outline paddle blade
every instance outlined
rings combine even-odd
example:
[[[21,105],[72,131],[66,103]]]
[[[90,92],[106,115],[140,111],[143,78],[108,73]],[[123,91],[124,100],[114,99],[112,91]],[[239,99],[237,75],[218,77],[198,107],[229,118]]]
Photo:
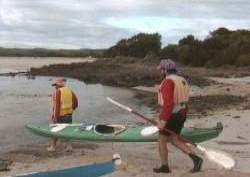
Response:
[[[159,132],[159,128],[155,126],[148,126],[150,127],[147,127],[143,129],[142,128],[141,135],[145,137],[147,136],[150,136],[154,134]]]
[[[205,148],[198,145],[197,148],[201,150],[208,158],[210,160],[225,168],[226,169],[232,169],[235,165],[235,160],[228,154],[224,152],[219,150],[209,149],[205,149]]]
[[[64,123],[59,123],[57,124],[50,124],[49,126],[51,127],[50,131],[53,132],[58,132],[66,128],[67,127],[76,127],[83,126],[83,124],[82,123],[78,124]]]
[[[53,132],[58,132],[66,128],[67,126],[67,124],[58,124],[54,127],[52,127],[50,131]]]

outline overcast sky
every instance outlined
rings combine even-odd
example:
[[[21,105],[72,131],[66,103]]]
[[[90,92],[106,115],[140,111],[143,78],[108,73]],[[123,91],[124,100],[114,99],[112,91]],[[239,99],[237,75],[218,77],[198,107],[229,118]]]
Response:
[[[250,29],[250,0],[0,0],[0,46],[7,47],[33,47],[56,48],[105,48],[113,45],[122,38],[127,38],[140,32],[149,32],[147,33],[159,32],[162,36],[163,46],[172,43],[177,43],[179,39],[189,34],[192,34],[201,39],[207,36],[209,32],[219,27],[226,27],[230,29]]]

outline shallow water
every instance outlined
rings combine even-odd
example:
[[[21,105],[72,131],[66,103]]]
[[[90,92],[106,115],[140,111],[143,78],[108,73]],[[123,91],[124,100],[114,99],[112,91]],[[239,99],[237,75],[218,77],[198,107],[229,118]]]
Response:
[[[0,129],[0,150],[3,151],[9,148],[19,145],[24,145],[26,144],[46,141],[43,139],[32,135],[24,128],[25,124],[36,123],[47,123],[50,114],[51,102],[51,94],[53,90],[51,86],[52,80],[56,78],[50,77],[37,77],[33,80],[30,80],[22,76],[18,76],[14,78],[10,77],[0,77],[0,122],[1,120]],[[139,104],[138,100],[134,99],[132,91],[125,89],[102,86],[103,85],[87,85],[82,82],[72,79],[67,79],[67,85],[73,89],[79,100],[79,107],[73,116],[74,122],[99,123],[122,123],[120,124],[134,123],[139,120],[132,116],[128,113],[118,108],[106,101],[106,97],[109,96],[129,105],[148,116],[152,116],[150,109],[144,106]]]
[[[63,64],[72,63],[76,63],[89,61],[93,61],[93,58],[87,58],[89,57],[83,58],[66,58],[60,57],[62,58],[52,57],[0,57],[0,73],[17,72],[27,71],[28,70],[32,67],[41,67],[45,65],[56,64],[65,63]]]
[[[51,94],[53,90],[51,84],[54,77],[37,77],[33,80],[30,80],[23,76],[18,76],[14,77],[0,77],[0,122],[0,152],[16,146],[45,141],[43,138],[37,137],[28,132],[24,127],[26,124],[39,123],[45,123],[49,120],[51,105]],[[67,83],[74,91],[78,97],[79,101],[79,107],[75,112],[73,116],[73,122],[90,123],[135,123],[137,119],[132,118],[130,114],[118,108],[106,101],[106,96],[109,96],[128,104],[148,116],[152,116],[150,109],[144,106],[139,104],[138,100],[134,99],[132,91],[125,89],[102,86],[103,85],[87,85],[82,82],[72,79],[68,79]],[[29,70],[32,67],[39,67],[50,64],[80,62],[84,62],[94,60],[90,58],[50,58],[46,57],[42,58],[22,57],[0,57],[0,73],[16,72]]]

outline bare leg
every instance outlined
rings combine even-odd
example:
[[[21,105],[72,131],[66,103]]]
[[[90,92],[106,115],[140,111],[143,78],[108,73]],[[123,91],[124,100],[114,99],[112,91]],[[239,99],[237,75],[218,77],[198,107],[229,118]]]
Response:
[[[48,151],[55,151],[56,146],[58,139],[56,138],[54,138],[51,140],[50,147],[47,148]]]
[[[166,136],[165,135],[161,135],[160,133],[159,138],[159,153],[162,165],[168,165],[168,152],[167,143],[168,141]]]
[[[177,147],[189,156],[192,160],[194,165],[193,170],[192,168],[191,172],[197,172],[201,170],[203,161],[202,158],[201,158],[195,154],[189,146],[184,142],[177,137],[175,136],[171,136],[171,142]]]
[[[66,145],[66,151],[68,152],[72,152],[73,151],[72,144],[70,141],[67,140],[65,141]]]
[[[161,162],[162,164],[160,168],[155,168],[152,170],[156,173],[169,173],[171,172],[168,165],[168,148],[167,150],[168,137],[160,134],[159,137],[159,151]]]
[[[57,138],[53,138],[52,141],[52,146],[55,147],[56,147],[58,140]]]
[[[171,136],[171,142],[177,147],[185,153],[188,154],[193,154],[193,152],[191,148],[184,142],[177,137],[175,136]]]

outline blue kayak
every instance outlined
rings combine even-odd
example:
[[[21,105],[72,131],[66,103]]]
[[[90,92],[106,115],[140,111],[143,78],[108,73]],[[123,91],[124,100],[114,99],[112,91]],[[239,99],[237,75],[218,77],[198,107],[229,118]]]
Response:
[[[115,171],[115,164],[113,161],[109,161],[107,162],[96,164],[94,164],[83,166],[71,168],[60,170],[51,171],[47,172],[43,172],[33,173],[22,175],[14,176],[17,177],[97,177],[105,175],[111,173]]]

